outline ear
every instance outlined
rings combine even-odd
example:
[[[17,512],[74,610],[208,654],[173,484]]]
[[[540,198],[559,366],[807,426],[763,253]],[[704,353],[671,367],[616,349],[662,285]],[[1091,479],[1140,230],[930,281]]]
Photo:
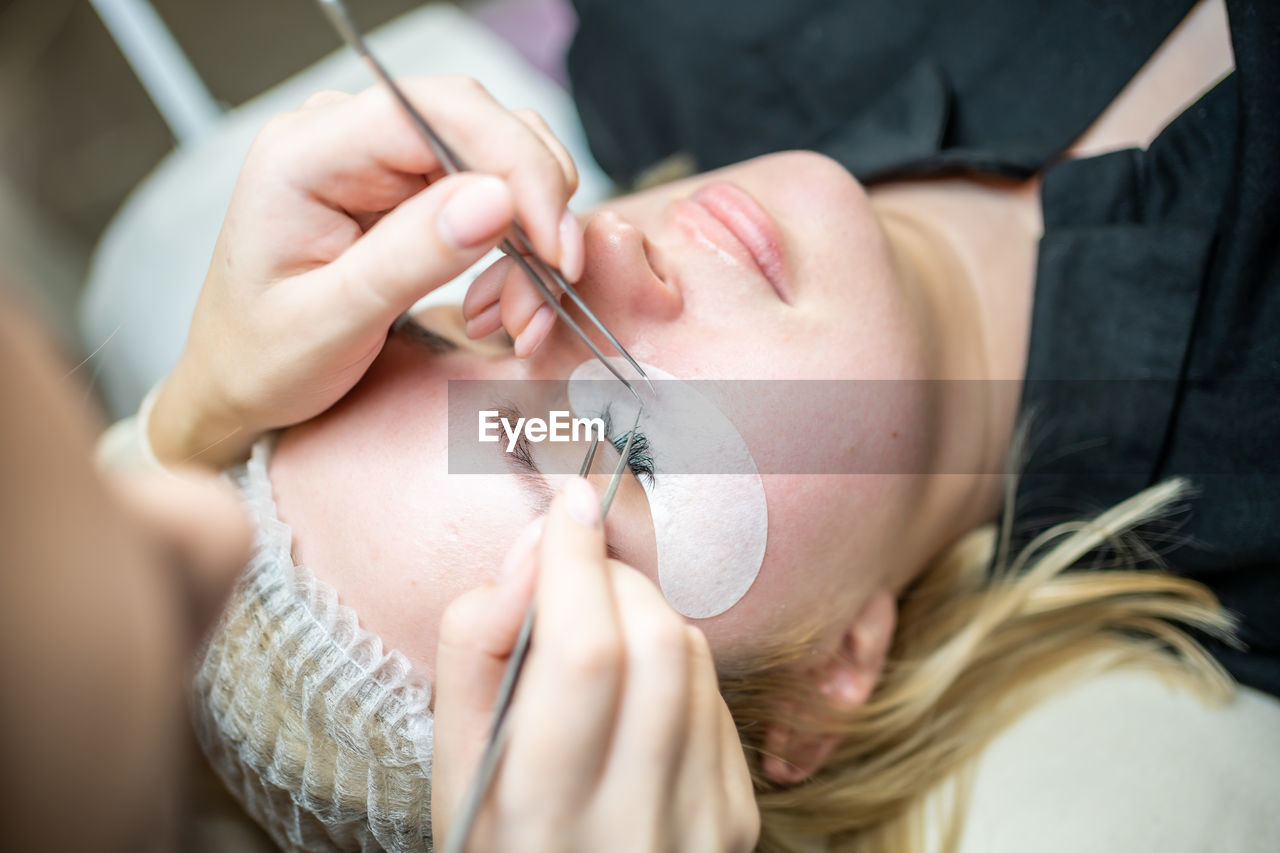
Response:
[[[808,673],[813,689],[807,701],[824,703],[815,716],[848,714],[867,701],[880,678],[896,627],[896,600],[887,590],[880,589],[874,592],[842,635],[840,643],[824,660]],[[795,784],[815,774],[829,758],[842,739],[840,734],[807,731],[805,709],[797,707],[802,700],[789,706],[796,711],[789,722],[770,722],[764,736],[761,770],[768,779],[779,784]]]

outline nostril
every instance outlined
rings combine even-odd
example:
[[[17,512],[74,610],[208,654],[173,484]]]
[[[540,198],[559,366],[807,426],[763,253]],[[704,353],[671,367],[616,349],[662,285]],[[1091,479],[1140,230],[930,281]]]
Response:
[[[670,288],[669,272],[664,254],[659,247],[642,234],[642,247],[644,256],[652,272],[665,284]]]
[[[586,271],[583,278],[591,281],[595,292],[618,308],[625,306],[649,316],[672,318],[680,312],[683,300],[677,283],[678,271],[658,243],[650,241],[644,231],[614,211],[603,210],[591,215],[584,232],[586,244]]]
[[[678,282],[679,278],[675,268],[671,266],[666,255],[660,246],[644,237],[642,245],[643,253],[648,265],[654,287],[659,291],[665,293],[664,297],[655,301],[663,307],[660,313],[670,319],[678,315],[683,308],[683,294]]]

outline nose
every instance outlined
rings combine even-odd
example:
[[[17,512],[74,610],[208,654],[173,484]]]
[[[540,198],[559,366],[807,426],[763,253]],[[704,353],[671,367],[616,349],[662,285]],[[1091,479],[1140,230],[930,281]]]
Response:
[[[590,216],[584,229],[585,265],[579,291],[593,311],[613,329],[613,324],[605,317],[616,317],[623,326],[631,319],[668,322],[679,316],[683,307],[682,293],[665,274],[665,260],[660,249],[648,240],[640,229],[613,211],[599,211]]]
[[[661,250],[647,239],[640,229],[613,211],[600,211],[590,215],[584,228],[585,262],[576,290],[591,310],[634,357],[643,360],[647,354],[642,342],[661,337],[658,327],[665,327],[681,315],[684,303],[680,290],[664,274],[666,270]],[[557,323],[546,341],[526,363],[528,375],[540,378],[561,378],[575,365],[592,354],[580,339],[562,323]],[[613,348],[567,297],[560,301],[606,357],[615,355]]]

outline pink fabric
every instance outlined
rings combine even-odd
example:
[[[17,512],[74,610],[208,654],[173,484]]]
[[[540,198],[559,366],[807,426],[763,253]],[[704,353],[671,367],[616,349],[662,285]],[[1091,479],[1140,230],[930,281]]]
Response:
[[[467,9],[471,15],[509,43],[533,65],[563,87],[568,89],[568,78],[565,60],[568,47],[577,26],[576,15],[568,0],[488,0]]]

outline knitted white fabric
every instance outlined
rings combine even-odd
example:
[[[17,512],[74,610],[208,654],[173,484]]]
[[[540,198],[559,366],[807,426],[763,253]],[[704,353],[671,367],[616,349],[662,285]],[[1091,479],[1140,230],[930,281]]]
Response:
[[[192,686],[192,712],[197,736],[214,769],[245,808],[285,851],[431,851],[430,778],[433,720],[429,709],[430,689],[398,651],[385,652],[379,638],[359,626],[355,612],[338,602],[335,591],[291,559],[291,528],[278,520],[267,471],[271,443],[259,441],[249,461],[228,474],[239,489],[256,527],[254,552],[199,660]]]

